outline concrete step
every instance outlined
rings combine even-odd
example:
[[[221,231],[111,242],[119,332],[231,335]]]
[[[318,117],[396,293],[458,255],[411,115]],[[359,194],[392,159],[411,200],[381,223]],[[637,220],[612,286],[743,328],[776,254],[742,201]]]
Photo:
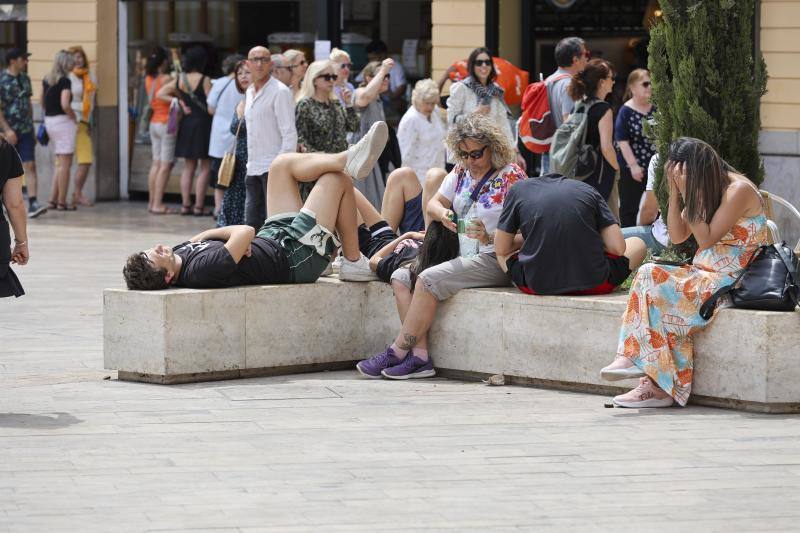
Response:
[[[107,289],[104,293],[104,367],[118,371],[120,379],[154,382],[167,384],[353,367],[354,362],[378,352],[396,336],[400,324],[390,287],[381,283],[345,283],[333,278],[322,278],[316,284],[248,287],[208,290],[176,289],[161,291],[134,291]],[[635,381],[611,383],[601,380],[598,371],[612,360],[616,351],[620,320],[628,299],[625,293],[594,297],[528,296],[509,288],[464,290],[440,306],[430,334],[430,350],[439,374],[469,379],[504,373],[507,382],[613,395],[635,386]],[[788,313],[722,309],[711,326],[695,336],[695,366],[692,402],[762,412],[800,412],[800,312]]]

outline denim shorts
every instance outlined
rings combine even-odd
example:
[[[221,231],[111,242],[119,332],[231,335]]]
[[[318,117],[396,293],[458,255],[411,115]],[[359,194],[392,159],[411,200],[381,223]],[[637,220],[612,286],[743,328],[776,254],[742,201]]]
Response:
[[[287,258],[293,283],[314,283],[332,260],[333,251],[341,245],[340,241],[330,230],[319,225],[316,220],[316,214],[303,207],[299,213],[284,213],[267,218],[257,234],[259,237],[272,239],[278,242]]]
[[[33,132],[29,132],[22,134],[18,134],[17,137],[18,142],[15,147],[22,163],[35,161],[35,140]]]

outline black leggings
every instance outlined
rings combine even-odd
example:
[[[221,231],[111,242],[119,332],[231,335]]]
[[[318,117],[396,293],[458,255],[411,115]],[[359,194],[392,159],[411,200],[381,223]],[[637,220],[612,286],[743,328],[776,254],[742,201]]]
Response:
[[[645,193],[646,180],[646,175],[641,182],[634,180],[627,165],[623,165],[621,169],[621,175],[619,183],[620,211],[620,215],[621,227],[629,227],[637,225],[637,218],[642,194]]]

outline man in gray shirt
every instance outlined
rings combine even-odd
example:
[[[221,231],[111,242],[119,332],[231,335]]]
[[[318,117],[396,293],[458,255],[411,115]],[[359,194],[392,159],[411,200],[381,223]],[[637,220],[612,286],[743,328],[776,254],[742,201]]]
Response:
[[[572,76],[583,71],[590,57],[584,41],[577,37],[567,37],[558,42],[555,48],[555,58],[558,69],[545,80],[548,88],[549,103],[553,119],[557,128],[563,123],[572,111],[574,103],[567,90]],[[541,176],[549,173],[549,154],[543,154]]]

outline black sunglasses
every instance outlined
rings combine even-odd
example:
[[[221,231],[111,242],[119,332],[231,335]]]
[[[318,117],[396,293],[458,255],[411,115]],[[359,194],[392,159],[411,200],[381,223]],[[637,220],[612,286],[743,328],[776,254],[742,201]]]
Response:
[[[336,80],[338,76],[334,74],[322,74],[318,76],[314,79],[324,79],[329,82],[334,81]]]
[[[352,63],[341,63],[339,66],[340,69],[345,69],[343,68],[352,69]]]
[[[472,159],[477,160],[482,158],[488,146],[488,144],[477,150],[469,151],[470,152],[459,150],[457,153],[458,157],[463,160]]]
[[[488,60],[477,60],[474,62],[475,66],[491,66],[492,64],[492,60],[490,59],[486,59]]]
[[[651,83],[650,81],[646,81],[642,83],[642,85],[644,88],[648,88],[651,87]]]

